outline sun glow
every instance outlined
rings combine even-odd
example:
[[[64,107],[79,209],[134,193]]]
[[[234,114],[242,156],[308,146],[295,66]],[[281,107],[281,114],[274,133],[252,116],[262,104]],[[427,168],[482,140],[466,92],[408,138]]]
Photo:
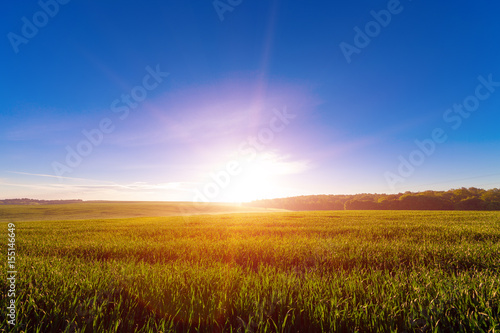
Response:
[[[288,196],[290,195],[289,190],[286,186],[281,186],[284,180],[283,176],[300,172],[305,168],[303,162],[294,162],[286,161],[286,158],[271,153],[267,153],[260,156],[254,161],[247,163],[240,163],[242,170],[240,174],[231,178],[231,182],[223,195],[223,201],[230,202],[246,202],[254,200]]]
[[[255,166],[251,166],[240,175],[235,178],[225,195],[227,201],[234,202],[246,202],[262,198],[268,197],[277,191],[276,185],[272,179],[270,173],[261,166],[257,165]]]

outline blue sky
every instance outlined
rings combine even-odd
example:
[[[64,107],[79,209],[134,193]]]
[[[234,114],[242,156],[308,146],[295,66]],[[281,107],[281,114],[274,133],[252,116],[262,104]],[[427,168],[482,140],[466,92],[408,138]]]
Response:
[[[438,3],[420,0],[307,2],[303,1],[109,1],[97,2],[45,0],[6,4],[0,26],[4,37],[1,47],[0,158],[0,198],[25,197],[43,199],[58,199],[243,201],[252,199],[313,194],[390,193],[475,186],[485,188],[500,187],[500,39],[499,4],[487,1]]]

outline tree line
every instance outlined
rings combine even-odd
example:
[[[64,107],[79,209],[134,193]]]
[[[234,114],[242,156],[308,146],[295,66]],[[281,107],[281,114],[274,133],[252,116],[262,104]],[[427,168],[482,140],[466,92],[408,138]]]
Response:
[[[446,191],[434,191],[430,190],[421,192],[407,192],[395,194],[372,194],[366,193],[351,195],[312,195],[273,199],[258,200],[248,203],[247,206],[296,210],[500,210],[500,189],[495,188],[488,190],[481,189],[473,187],[467,188],[463,187],[459,189],[453,189]]]
[[[14,199],[6,199],[0,200],[0,205],[36,205],[45,204],[43,205],[52,204],[62,204],[75,203],[84,202],[80,199],[64,200],[43,200],[24,198],[16,198]]]

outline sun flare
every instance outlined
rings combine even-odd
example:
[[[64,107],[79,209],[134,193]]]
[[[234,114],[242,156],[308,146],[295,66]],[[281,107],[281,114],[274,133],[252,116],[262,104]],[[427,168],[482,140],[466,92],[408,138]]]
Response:
[[[231,202],[248,202],[254,200],[286,196],[288,196],[287,189],[280,184],[283,180],[282,176],[297,172],[303,167],[300,163],[292,162],[286,162],[284,158],[277,155],[268,153],[249,163],[241,163],[242,168],[242,172],[238,175],[231,179],[231,183],[224,195],[224,201]]]
[[[241,176],[234,180],[233,184],[227,192],[227,199],[232,202],[247,202],[265,197],[276,190],[274,182],[270,179],[270,175],[260,168],[253,168],[244,172]]]

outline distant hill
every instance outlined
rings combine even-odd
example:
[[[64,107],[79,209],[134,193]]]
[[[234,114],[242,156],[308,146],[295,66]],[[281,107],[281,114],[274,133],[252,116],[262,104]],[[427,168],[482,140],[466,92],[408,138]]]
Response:
[[[22,199],[6,199],[0,200],[0,205],[38,205],[59,204],[64,204],[75,203],[84,202],[80,199],[64,200],[43,200],[24,198],[20,198]]]
[[[459,189],[453,189],[446,191],[439,191],[407,192],[395,194],[367,194],[367,193],[352,195],[313,195],[292,197],[276,199],[257,200],[246,204],[247,206],[254,207],[275,208],[293,210],[500,210],[500,189],[495,188],[487,190],[472,187],[468,188],[463,187]]]

